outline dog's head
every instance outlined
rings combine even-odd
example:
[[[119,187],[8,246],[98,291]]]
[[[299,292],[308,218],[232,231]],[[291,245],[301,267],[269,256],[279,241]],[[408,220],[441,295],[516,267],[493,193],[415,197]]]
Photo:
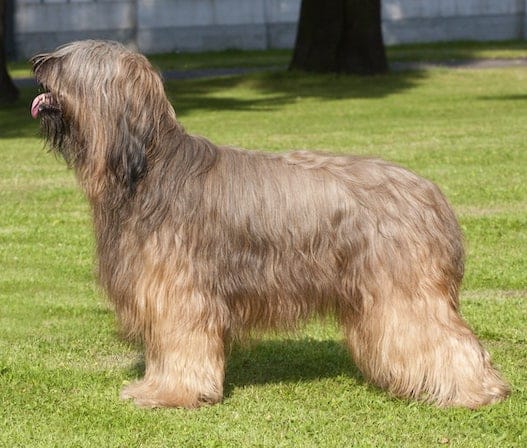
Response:
[[[56,51],[37,55],[31,59],[35,76],[44,91],[32,101],[31,115],[41,120],[42,132],[52,148],[61,153],[70,166],[77,168],[91,167],[92,175],[110,171],[116,180],[132,188],[145,171],[148,149],[156,145],[161,134],[175,124],[175,113],[165,95],[162,80],[145,57],[116,42],[87,40],[75,42],[59,47]]]

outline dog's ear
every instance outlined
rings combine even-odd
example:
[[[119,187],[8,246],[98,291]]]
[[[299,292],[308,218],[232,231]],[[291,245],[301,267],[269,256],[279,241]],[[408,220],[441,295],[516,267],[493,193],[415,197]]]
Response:
[[[109,170],[113,175],[117,183],[124,187],[130,195],[134,195],[138,182],[145,176],[147,169],[147,162],[145,140],[131,131],[126,118],[123,117],[120,124],[118,134],[115,139],[115,146],[109,149],[107,156],[107,166]]]

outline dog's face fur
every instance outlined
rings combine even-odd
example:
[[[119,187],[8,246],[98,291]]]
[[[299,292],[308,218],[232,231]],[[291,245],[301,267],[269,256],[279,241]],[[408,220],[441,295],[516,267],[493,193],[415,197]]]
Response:
[[[115,180],[124,184],[132,192],[147,168],[147,153],[156,146],[161,134],[167,131],[161,126],[171,123],[175,126],[175,112],[165,96],[161,78],[145,57],[130,50],[116,42],[94,41],[89,40],[70,43],[53,52],[37,55],[31,60],[36,79],[44,92],[35,98],[31,106],[31,115],[35,118],[40,118],[43,135],[51,147],[62,155],[70,167],[81,169],[88,167],[97,172],[109,170],[114,174]]]
[[[117,56],[113,50],[117,45],[105,45],[101,43],[79,42],[64,46],[52,53],[38,55],[31,60],[37,81],[45,92],[35,98],[31,107],[32,117],[41,119],[44,135],[55,149],[63,154],[67,162],[74,165],[77,158],[82,157],[82,142],[89,140],[88,129],[80,129],[80,125],[85,120],[102,114],[102,101],[110,84],[118,80],[118,68],[122,63],[123,56]],[[79,144],[79,151],[74,151],[71,145]]]

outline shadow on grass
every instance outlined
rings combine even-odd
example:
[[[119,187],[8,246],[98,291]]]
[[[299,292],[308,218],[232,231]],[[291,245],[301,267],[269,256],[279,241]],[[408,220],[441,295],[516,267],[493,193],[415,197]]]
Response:
[[[343,375],[355,378],[363,379],[358,370],[354,365],[344,345],[332,340],[321,341],[307,338],[299,340],[283,340],[263,341],[248,347],[236,347],[228,357],[225,381],[225,395],[229,396],[233,389],[249,385],[275,383],[294,383],[304,381],[310,381],[323,378],[331,378]]]
[[[175,80],[166,82],[166,91],[177,113],[183,114],[198,110],[223,110],[256,111],[275,110],[300,98],[317,98],[322,100],[357,99],[370,99],[382,98],[412,88],[428,75],[423,71],[411,71],[368,77],[351,76],[331,74],[310,74],[297,72],[279,71],[221,78],[192,80],[184,82]],[[234,90],[235,94],[230,96],[228,92]]]
[[[505,95],[485,96],[481,96],[477,98],[478,100],[487,101],[521,101],[523,102],[527,100],[527,94],[513,94],[511,95]]]
[[[39,122],[31,118],[30,111],[30,106],[33,99],[37,94],[37,88],[24,88],[20,90],[20,96],[16,103],[4,106],[0,108],[0,140],[4,138],[22,138],[39,137]]]

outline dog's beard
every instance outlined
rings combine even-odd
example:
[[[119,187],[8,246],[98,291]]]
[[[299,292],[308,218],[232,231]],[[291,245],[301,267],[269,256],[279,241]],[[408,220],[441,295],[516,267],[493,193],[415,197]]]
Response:
[[[71,135],[72,129],[66,122],[61,106],[51,93],[45,93],[37,96],[33,101],[31,108],[31,114],[35,119],[40,117],[41,127],[41,133],[49,145],[50,149],[61,155],[70,167],[74,166],[78,158],[78,154],[74,149],[74,140]]]
[[[63,151],[66,128],[63,118],[60,113],[52,112],[46,112],[41,115],[41,132],[44,137],[52,148],[62,153]]]
[[[73,149],[72,141],[69,128],[66,124],[64,118],[60,112],[55,111],[51,111],[41,114],[41,133],[46,140],[51,150],[59,153],[70,167],[74,166],[77,158]]]

